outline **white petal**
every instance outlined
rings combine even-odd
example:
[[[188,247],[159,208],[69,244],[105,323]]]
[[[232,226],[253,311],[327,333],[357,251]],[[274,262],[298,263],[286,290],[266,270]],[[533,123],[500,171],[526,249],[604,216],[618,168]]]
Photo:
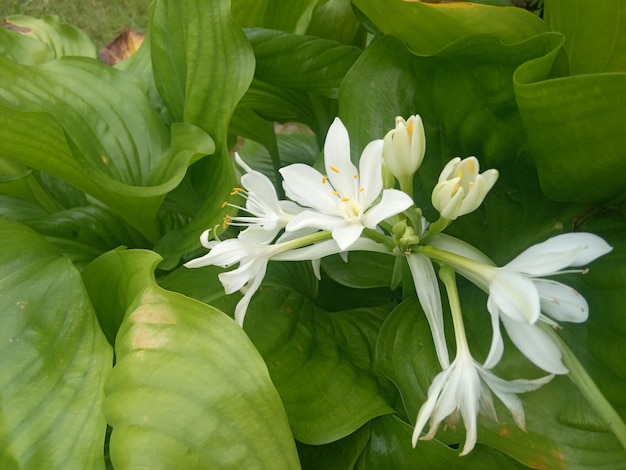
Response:
[[[534,283],[540,295],[541,309],[543,313],[558,321],[581,323],[587,320],[589,312],[588,303],[582,295],[572,288],[568,286],[555,281],[538,279]]]
[[[513,269],[535,276],[549,275],[570,266],[575,267],[584,266],[599,257],[613,250],[603,239],[594,234],[582,233],[570,233],[558,235],[527,249],[506,266]]]
[[[431,330],[439,362],[443,369],[449,367],[450,363],[445,337],[443,319],[443,312],[440,292],[436,274],[429,258],[420,253],[414,253],[406,257],[409,266],[419,301],[424,311]]]
[[[332,230],[332,234],[333,238],[338,244],[342,252],[349,248],[352,244],[356,242],[360,236],[362,232],[364,227],[359,224],[351,224],[347,223],[346,225],[338,226]]]
[[[339,226],[345,225],[347,222],[343,217],[307,210],[305,210],[293,217],[286,226],[286,230],[290,232],[307,228],[315,228],[321,230],[332,230]]]
[[[516,346],[529,360],[542,369],[553,374],[567,374],[569,371],[563,364],[561,360],[561,352],[553,341],[538,326],[512,320],[505,316],[500,317],[510,338]]]
[[[353,177],[358,174],[357,168],[352,163],[350,157],[350,145],[349,136],[347,130],[339,118],[335,118],[328,131],[324,147],[324,158],[327,175],[335,190],[343,197],[352,197],[356,196],[355,185],[358,190],[358,180]]]
[[[502,313],[517,321],[524,321],[531,324],[535,323],[539,317],[540,311],[540,304],[538,292],[533,282],[524,276],[514,272],[509,272],[500,268],[489,285],[489,294],[493,299]]]
[[[245,293],[236,306],[235,311],[235,319],[237,323],[241,326],[243,326],[245,316],[246,312],[252,297],[259,287],[264,278],[267,266],[267,262],[262,265],[262,266],[257,275],[252,281],[248,287]]]
[[[401,191],[393,189],[387,189],[383,191],[381,201],[365,213],[362,219],[365,226],[369,228],[375,228],[377,224],[383,220],[399,213],[412,206],[414,201],[405,193]]]
[[[500,330],[499,310],[495,302],[492,297],[489,297],[487,303],[488,311],[490,312],[492,328],[492,341],[489,352],[483,366],[484,368],[489,369],[493,367],[498,363],[502,356],[504,348],[504,346]]]
[[[250,197],[247,201],[246,206],[250,213],[256,214],[270,212],[274,215],[279,216],[281,212],[281,209],[278,202],[278,198],[274,186],[266,176],[258,172],[253,171],[242,176],[241,183],[254,197]]]
[[[365,209],[369,207],[380,194],[383,186],[382,173],[382,152],[383,140],[375,140],[367,145],[363,151],[359,164],[359,185],[356,195],[362,208]]]
[[[452,372],[452,368],[447,368],[438,374],[433,380],[428,391],[428,397],[425,403],[423,404],[418,413],[412,439],[412,444],[414,448],[426,423],[432,414],[434,409],[437,404],[439,396],[446,385],[449,377]],[[439,423],[431,422],[431,431],[438,428]]]
[[[303,164],[292,164],[279,170],[283,178],[283,187],[288,198],[296,202],[302,206],[310,207],[324,213],[333,214],[337,211],[338,201],[337,196],[333,194],[333,188],[319,172],[310,166]]]

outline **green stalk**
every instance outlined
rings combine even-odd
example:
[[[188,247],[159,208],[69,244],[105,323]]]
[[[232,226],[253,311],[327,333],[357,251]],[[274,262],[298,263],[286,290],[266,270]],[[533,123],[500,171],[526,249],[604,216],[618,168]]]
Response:
[[[545,324],[541,324],[542,329],[552,338],[559,348],[562,354],[562,359],[564,364],[569,370],[569,377],[576,386],[581,392],[588,402],[610,429],[626,451],[626,425],[619,415],[599,389],[582,365],[554,329]]]

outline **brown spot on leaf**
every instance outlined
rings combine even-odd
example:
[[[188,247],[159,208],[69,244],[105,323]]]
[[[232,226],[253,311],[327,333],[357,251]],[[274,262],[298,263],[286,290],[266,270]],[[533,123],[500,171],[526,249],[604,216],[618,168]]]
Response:
[[[24,34],[30,33],[32,29],[27,27],[23,27],[9,22],[6,17],[4,17],[2,23],[2,27],[11,30]]]
[[[137,32],[127,30],[118,35],[115,39],[104,46],[98,54],[98,58],[100,61],[112,66],[125,59],[133,55],[140,47],[144,39],[144,35]]]

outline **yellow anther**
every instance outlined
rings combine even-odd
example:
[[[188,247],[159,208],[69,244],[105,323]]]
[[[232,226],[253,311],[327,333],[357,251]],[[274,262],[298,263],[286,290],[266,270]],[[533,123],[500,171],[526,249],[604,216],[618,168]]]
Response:
[[[327,178],[325,177],[326,176],[322,177],[322,184],[325,184],[327,182]]]
[[[474,174],[476,171],[474,160],[470,159],[468,159],[467,162],[467,170],[472,174]]]
[[[335,196],[339,196],[339,193],[337,191],[333,191],[333,193]]]
[[[226,202],[225,200],[221,205],[221,207],[222,209],[226,207],[228,204],[227,200]]]
[[[231,195],[237,195],[243,192],[243,188],[237,187],[235,187],[230,194]]]
[[[358,174],[355,173],[353,176],[353,179],[358,179]]]
[[[452,196],[454,196],[456,194],[460,187],[460,181],[456,183],[452,192]]]
[[[347,197],[344,197],[340,199],[342,200],[340,201],[345,202],[347,202],[351,199]]]
[[[359,192],[361,192],[365,190],[363,189],[365,188],[361,187],[359,188]]]
[[[409,120],[407,123],[406,130],[408,134],[412,136],[414,129],[414,121],[413,119],[409,119]]]
[[[461,168],[459,168],[457,172],[457,177],[462,178],[463,173],[463,169]]]
[[[329,166],[329,167],[333,172],[338,173],[339,173],[339,169],[337,169],[337,168],[333,166]]]
[[[226,215],[223,220],[222,227],[224,229],[226,229],[228,224],[230,224],[231,220],[232,220],[230,216],[228,215]]]

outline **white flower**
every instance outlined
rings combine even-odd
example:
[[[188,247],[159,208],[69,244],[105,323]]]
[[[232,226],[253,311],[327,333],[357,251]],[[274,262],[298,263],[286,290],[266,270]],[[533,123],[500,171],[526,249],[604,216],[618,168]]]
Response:
[[[443,218],[450,220],[454,220],[460,216],[470,213],[480,206],[486,195],[495,183],[498,177],[498,171],[492,168],[479,175],[479,162],[474,156],[462,160],[457,156],[445,166],[432,193],[432,204],[440,213]]]
[[[422,162],[424,157],[426,143],[424,129],[421,117],[418,115],[414,115],[405,120],[401,116],[396,117],[396,128],[388,132],[384,138],[383,151],[383,156],[386,167],[401,184],[402,189],[408,184],[412,184],[412,179]]]
[[[191,260],[184,265],[189,268],[196,268],[211,265],[227,268],[239,263],[237,268],[227,272],[219,273],[218,277],[227,295],[240,291],[244,294],[235,309],[235,320],[242,327],[248,306],[254,294],[260,286],[266,273],[267,265],[270,259],[281,261],[295,261],[312,260],[314,263],[321,258],[341,251],[336,242],[332,239],[309,244],[310,236],[295,238],[293,233],[287,233],[278,238],[275,244],[268,244],[266,240],[267,234],[261,229],[249,229],[239,233],[239,237],[220,241],[208,241],[210,231],[205,231],[201,237],[201,243],[211,251],[202,257]],[[349,248],[351,249],[373,251],[387,253],[390,252],[383,246],[367,239],[362,239]]]
[[[291,231],[309,227],[324,230],[329,230],[342,251],[348,249],[360,236],[364,228],[375,228],[379,222],[400,212],[411,206],[413,202],[409,196],[401,191],[390,189],[382,191],[382,197],[378,203],[374,204],[381,194],[382,186],[382,140],[376,140],[367,145],[362,154],[358,172],[350,159],[350,146],[348,132],[337,117],[329,128],[324,148],[325,167],[328,176],[324,176],[310,166],[302,164],[293,164],[279,170],[284,180],[283,184],[287,197],[301,205],[310,208],[294,216],[287,225],[286,230]]]
[[[446,262],[461,274],[489,293],[487,305],[494,326],[491,356],[494,365],[501,356],[503,347],[497,319],[502,321],[511,339],[520,351],[537,366],[549,372],[563,374],[568,372],[561,360],[561,354],[556,344],[536,324],[538,319],[555,326],[555,321],[582,322],[588,318],[589,309],[586,301],[582,295],[567,285],[551,280],[541,279],[537,277],[558,275],[566,268],[583,266],[611,251],[611,247],[601,237],[588,233],[569,233],[556,236],[529,248],[503,267],[496,267],[485,263],[483,254],[474,249],[474,255],[467,244],[454,242],[452,237],[435,237],[431,242],[434,246],[461,255],[449,257],[441,251],[433,257]]]
[[[246,200],[245,207],[225,202],[223,206],[231,206],[249,214],[242,216],[227,216],[224,221],[224,225],[242,226],[254,229],[260,229],[266,232],[266,241],[270,243],[286,225],[293,216],[303,209],[292,202],[279,200],[272,182],[263,174],[251,168],[241,159],[239,155],[235,154],[236,161],[246,172],[241,178],[241,187],[233,189],[232,195],[240,195]]]
[[[517,394],[537,389],[552,379],[552,375],[532,380],[519,379],[511,381],[506,381],[498,377],[474,360],[468,348],[457,345],[457,355],[452,364],[437,375],[429,388],[427,401],[421,407],[417,417],[412,440],[414,448],[426,423],[430,419],[429,432],[420,439],[429,440],[435,436],[441,422],[447,417],[446,425],[455,430],[460,414],[466,430],[466,439],[460,456],[466,455],[473,449],[477,441],[477,418],[479,410],[497,422],[497,417],[490,392],[495,394],[510,411],[516,424],[525,430],[524,410]]]

